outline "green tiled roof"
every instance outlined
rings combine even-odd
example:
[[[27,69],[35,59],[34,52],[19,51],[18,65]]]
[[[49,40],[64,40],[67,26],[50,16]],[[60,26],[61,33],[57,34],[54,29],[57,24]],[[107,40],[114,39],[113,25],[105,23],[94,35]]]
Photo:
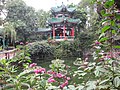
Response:
[[[38,30],[34,32],[48,32],[53,30],[50,28],[38,28]]]
[[[63,8],[66,12],[70,12],[71,13],[75,11],[75,8],[62,7],[53,7],[52,6],[51,11],[56,13],[64,11],[63,10]]]
[[[51,18],[47,21],[52,24],[61,23],[65,21],[69,23],[75,23],[75,24],[79,23],[80,20],[78,19],[67,18],[69,17],[65,18]]]
[[[67,11],[70,12],[74,12],[75,10],[75,8],[67,8]]]
[[[66,22],[73,23],[79,23],[80,19],[74,19],[70,18],[66,20],[68,21]]]
[[[48,21],[48,22],[53,24],[56,23],[60,23],[64,21],[64,18],[50,18]]]
[[[59,8],[53,7],[50,9],[54,12],[58,12],[62,11],[62,7]]]

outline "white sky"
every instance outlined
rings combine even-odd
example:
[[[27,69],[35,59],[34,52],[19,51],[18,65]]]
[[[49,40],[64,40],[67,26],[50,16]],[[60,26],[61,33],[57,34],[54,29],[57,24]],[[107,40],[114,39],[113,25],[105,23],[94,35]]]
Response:
[[[37,10],[43,9],[43,10],[47,11],[51,9],[51,7],[54,7],[62,5],[62,1],[65,5],[72,3],[77,4],[82,0],[22,0],[25,1],[28,6],[32,6],[33,7]],[[0,17],[2,17],[4,20],[5,16],[3,13],[2,15],[0,15]]]
[[[32,6],[33,7],[37,10],[42,9],[46,11],[50,10],[51,6],[52,7],[58,6],[62,4],[62,2],[66,5],[72,3],[77,4],[81,1],[79,0],[24,0],[28,6]]]

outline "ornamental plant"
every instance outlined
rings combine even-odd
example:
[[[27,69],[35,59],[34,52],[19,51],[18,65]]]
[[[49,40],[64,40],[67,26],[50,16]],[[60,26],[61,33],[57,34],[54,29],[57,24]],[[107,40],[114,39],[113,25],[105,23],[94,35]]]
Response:
[[[0,83],[2,84],[2,88],[1,86],[0,89],[7,90],[11,89],[22,90],[55,90],[53,89],[57,88],[57,90],[66,88],[69,84],[69,82],[70,78],[66,72],[63,71],[65,70],[59,66],[64,66],[63,65],[63,60],[57,60],[51,61],[59,64],[57,64],[59,67],[56,69],[52,69],[47,71],[46,69],[42,67],[37,65],[36,63],[31,63],[33,64],[26,65],[26,68],[25,66],[23,70],[22,68],[20,72],[18,72],[19,70],[17,67],[16,69],[14,65],[11,66],[12,61],[2,60],[0,62],[0,71],[1,69],[0,78],[1,78]],[[8,68],[9,67],[11,68]]]
[[[68,77],[68,72],[64,63],[64,60],[57,59],[55,60],[50,61],[53,63],[50,65],[51,71],[50,69],[47,73],[51,76],[48,78],[48,83],[51,83],[54,87],[54,85],[58,87],[57,88],[63,89],[66,85],[67,87],[70,79],[70,77]]]
[[[120,47],[113,44],[115,38],[112,38],[119,35],[118,30],[119,25],[117,24],[117,20],[119,20],[119,15],[118,15],[114,0],[108,0],[104,1],[94,0],[96,4],[97,4],[103,7],[104,8],[100,11],[103,19],[102,19],[101,23],[102,25],[101,32],[99,38],[93,45],[94,50],[93,55],[94,61],[89,63],[81,61],[76,61],[75,64],[79,66],[78,69],[73,76],[78,76],[79,78],[82,82],[80,83],[79,84],[77,88],[79,88],[79,90],[119,90],[120,88],[120,71],[119,73],[120,66],[120,62],[117,54],[114,50],[115,48],[119,49]]]

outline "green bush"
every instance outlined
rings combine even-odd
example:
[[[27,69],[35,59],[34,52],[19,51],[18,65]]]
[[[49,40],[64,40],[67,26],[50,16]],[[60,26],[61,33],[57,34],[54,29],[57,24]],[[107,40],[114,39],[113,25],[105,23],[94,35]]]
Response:
[[[43,59],[41,60],[48,58],[53,57],[53,52],[54,50],[51,46],[50,47],[48,43],[44,42],[36,42],[28,44],[28,52],[30,53],[32,61],[33,60],[38,60]]]
[[[10,60],[11,64],[16,66],[16,67],[20,69],[24,68],[24,65],[26,68],[26,64],[30,63],[31,61],[30,55],[27,51],[28,47],[26,46],[23,46],[19,47],[23,49],[21,50],[17,49],[20,51],[17,52],[15,57],[14,57]]]
[[[63,42],[59,42],[61,43],[56,47],[57,49],[55,50],[59,51],[62,51],[61,55],[62,53],[61,57],[81,57],[81,51],[79,47],[79,43],[75,41],[74,42],[64,41]],[[55,54],[59,53],[61,52],[58,52]],[[59,50],[59,49],[60,49],[61,50]]]

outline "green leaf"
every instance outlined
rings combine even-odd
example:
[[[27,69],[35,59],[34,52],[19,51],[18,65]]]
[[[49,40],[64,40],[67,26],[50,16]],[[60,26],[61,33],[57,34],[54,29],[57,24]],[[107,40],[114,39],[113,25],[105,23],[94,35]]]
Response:
[[[83,90],[84,88],[85,87],[81,85],[77,87],[76,90]]]
[[[1,67],[0,68],[1,71],[5,69]]]
[[[93,73],[95,73],[95,76],[99,76],[100,75],[100,71],[97,70]]]
[[[100,24],[103,24],[109,22],[111,20],[105,19],[104,19],[100,21]]]
[[[116,13],[115,18],[120,20],[120,15],[118,13],[117,15]]]
[[[109,79],[106,79],[102,81],[99,83],[101,85],[109,81]]]
[[[88,81],[86,85],[87,87],[87,89],[85,90],[96,90],[96,81]]]
[[[88,73],[80,73],[79,76],[84,76]]]
[[[108,38],[106,37],[104,37],[100,39],[99,42],[103,42],[108,40]]]
[[[105,33],[109,28],[110,30],[110,26],[104,26],[102,29],[102,33]]]
[[[120,49],[120,45],[115,45],[117,46],[112,46],[115,48]]]
[[[101,66],[96,66],[95,72],[94,72],[96,76],[100,76],[102,74],[100,73],[105,73],[107,71]]]
[[[116,34],[116,30],[112,30],[112,34]]]
[[[120,79],[117,75],[117,77],[115,77],[113,82],[115,86],[115,87],[119,87],[120,85]]]
[[[76,90],[74,85],[69,85],[68,88],[69,86],[69,90]]]
[[[111,22],[110,22],[112,26],[115,26],[115,20],[111,20]]]
[[[104,14],[103,16],[105,17],[112,16],[114,15],[110,14]]]
[[[114,5],[114,0],[107,0],[104,5],[105,5],[106,8],[109,8]]]
[[[103,37],[104,35],[105,37],[105,33],[101,33],[99,37],[99,39]]]
[[[109,86],[110,85],[100,85],[98,86],[99,90],[108,90]]]
[[[104,11],[106,10],[101,10],[101,12],[100,12],[103,17],[106,12]]]

